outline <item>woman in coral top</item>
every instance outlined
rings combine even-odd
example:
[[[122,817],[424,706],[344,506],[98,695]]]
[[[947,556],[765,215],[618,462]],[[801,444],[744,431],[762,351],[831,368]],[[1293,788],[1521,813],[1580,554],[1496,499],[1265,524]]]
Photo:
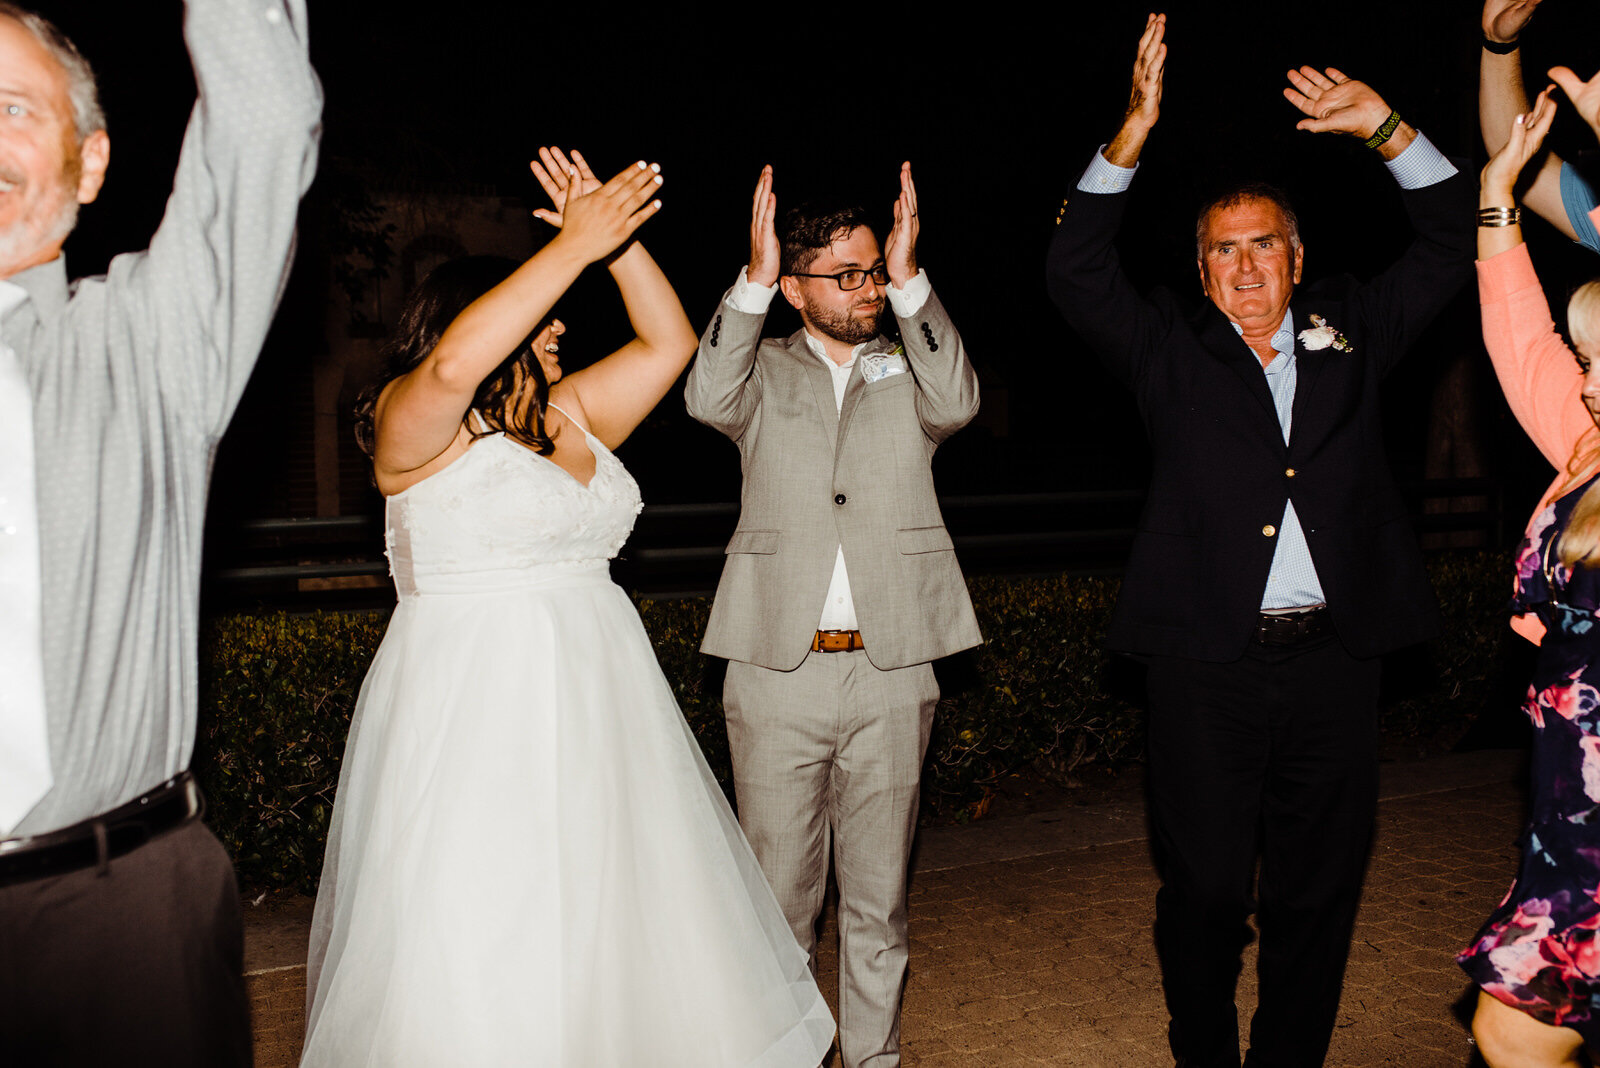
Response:
[[[1479,220],[1479,278],[1485,341],[1509,404],[1522,426],[1559,473],[1533,516],[1517,554],[1513,627],[1541,647],[1524,707],[1534,726],[1531,814],[1516,880],[1506,897],[1457,960],[1481,989],[1472,1031],[1492,1068],[1579,1065],[1583,1046],[1600,1053],[1600,625],[1600,280],[1576,290],[1567,309],[1571,349],[1556,331],[1521,235],[1512,189],[1525,163],[1537,153],[1556,109],[1551,86],[1539,95],[1531,112],[1517,117],[1509,142],[1482,171]],[[1586,84],[1565,67],[1550,72],[1592,128],[1600,135],[1600,75]]]

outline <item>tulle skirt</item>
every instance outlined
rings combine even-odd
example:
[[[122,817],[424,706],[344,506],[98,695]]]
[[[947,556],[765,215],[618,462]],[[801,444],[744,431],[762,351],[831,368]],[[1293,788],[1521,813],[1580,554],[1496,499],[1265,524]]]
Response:
[[[501,592],[412,596],[399,605],[362,688],[349,736],[314,919],[308,970],[308,1019],[303,1066],[788,1066],[815,1067],[830,1046],[834,1024],[775,900],[679,710],[631,601],[604,575],[573,576]]]

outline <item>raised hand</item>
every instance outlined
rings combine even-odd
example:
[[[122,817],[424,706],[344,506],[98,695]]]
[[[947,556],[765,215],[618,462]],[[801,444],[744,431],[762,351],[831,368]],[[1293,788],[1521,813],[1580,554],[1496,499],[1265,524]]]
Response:
[[[1481,24],[1483,35],[1490,40],[1500,43],[1509,43],[1518,39],[1541,0],[1486,0],[1482,13]]]
[[[562,208],[565,203],[570,176],[575,170],[578,193],[587,194],[601,187],[601,183],[595,176],[581,153],[575,149],[571,153],[571,162],[560,148],[555,146],[541,146],[538,151],[539,159],[530,162],[530,168],[541,186],[550,198],[556,210],[536,209],[533,215],[559,229],[563,224]]]
[[[1139,42],[1133,72],[1129,101],[1121,128],[1107,147],[1104,158],[1116,166],[1130,167],[1135,164],[1150,131],[1158,120],[1163,86],[1164,67],[1167,51],[1164,39],[1166,15],[1152,12],[1149,16]]]
[[[900,172],[900,192],[893,209],[894,223],[885,243],[884,254],[891,284],[902,290],[917,273],[915,250],[919,229],[916,194],[909,161],[903,163]]]
[[[1139,43],[1125,118],[1136,117],[1146,125],[1153,127],[1159,116],[1159,108],[1163,86],[1164,64],[1167,52],[1164,40],[1165,14],[1152,13],[1147,18],[1147,23]]]
[[[1570,68],[1562,66],[1548,70],[1548,74],[1569,98],[1578,113],[1596,134],[1600,138],[1600,72],[1585,83]]]
[[[1312,132],[1336,132],[1364,139],[1370,138],[1392,113],[1388,104],[1366,83],[1351,78],[1332,67],[1321,73],[1309,66],[1286,72],[1292,87],[1283,89],[1285,98],[1308,117],[1299,121],[1295,128]]]
[[[767,287],[777,284],[780,270],[781,252],[775,228],[776,198],[772,192],[773,170],[769,164],[762,169],[753,197],[750,242],[750,256],[746,277],[751,284]]]
[[[588,262],[599,260],[621,245],[647,220],[661,209],[661,200],[653,199],[663,181],[658,166],[640,161],[590,192],[582,192],[583,174],[574,166],[566,172],[566,186],[561,204],[562,226],[552,245],[559,244]]]
[[[1529,160],[1537,154],[1550,127],[1556,110],[1556,103],[1552,96],[1553,87],[1548,87],[1538,95],[1530,112],[1518,115],[1512,125],[1509,138],[1505,145],[1490,158],[1480,174],[1481,206],[1513,206],[1513,189],[1521,172]]]

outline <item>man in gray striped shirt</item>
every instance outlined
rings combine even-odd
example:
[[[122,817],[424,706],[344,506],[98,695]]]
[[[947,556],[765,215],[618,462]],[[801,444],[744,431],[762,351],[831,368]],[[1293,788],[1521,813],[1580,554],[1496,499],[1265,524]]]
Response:
[[[184,26],[199,95],[186,132],[171,198],[148,251],[117,256],[105,276],[70,282],[60,250],[82,204],[95,199],[109,160],[110,141],[87,63],[53,25],[0,1],[0,409],[32,417],[32,435],[0,434],[0,618],[33,632],[6,642],[11,660],[0,659],[0,778],[12,778],[11,798],[1,784],[0,859],[0,1034],[8,1063],[222,1065],[251,1062],[237,893],[227,855],[196,818],[199,800],[187,777],[196,721],[198,585],[205,497],[213,454],[252,369],[288,273],[298,201],[314,174],[321,97],[307,57],[304,0],[188,0]],[[5,571],[7,547],[26,542],[37,565]],[[18,791],[36,754],[38,788]],[[43,699],[26,701],[30,676]]]

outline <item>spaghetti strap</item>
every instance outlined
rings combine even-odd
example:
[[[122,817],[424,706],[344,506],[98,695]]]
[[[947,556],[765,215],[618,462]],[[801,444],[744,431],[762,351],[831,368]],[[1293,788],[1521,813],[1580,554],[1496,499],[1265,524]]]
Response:
[[[476,422],[477,429],[479,433],[486,434],[491,432],[490,428],[479,412],[475,408],[469,410],[472,417]]]
[[[547,408],[553,408],[558,411],[566,418],[575,425],[588,437],[593,436],[587,428],[559,406],[553,403],[547,403]]]

